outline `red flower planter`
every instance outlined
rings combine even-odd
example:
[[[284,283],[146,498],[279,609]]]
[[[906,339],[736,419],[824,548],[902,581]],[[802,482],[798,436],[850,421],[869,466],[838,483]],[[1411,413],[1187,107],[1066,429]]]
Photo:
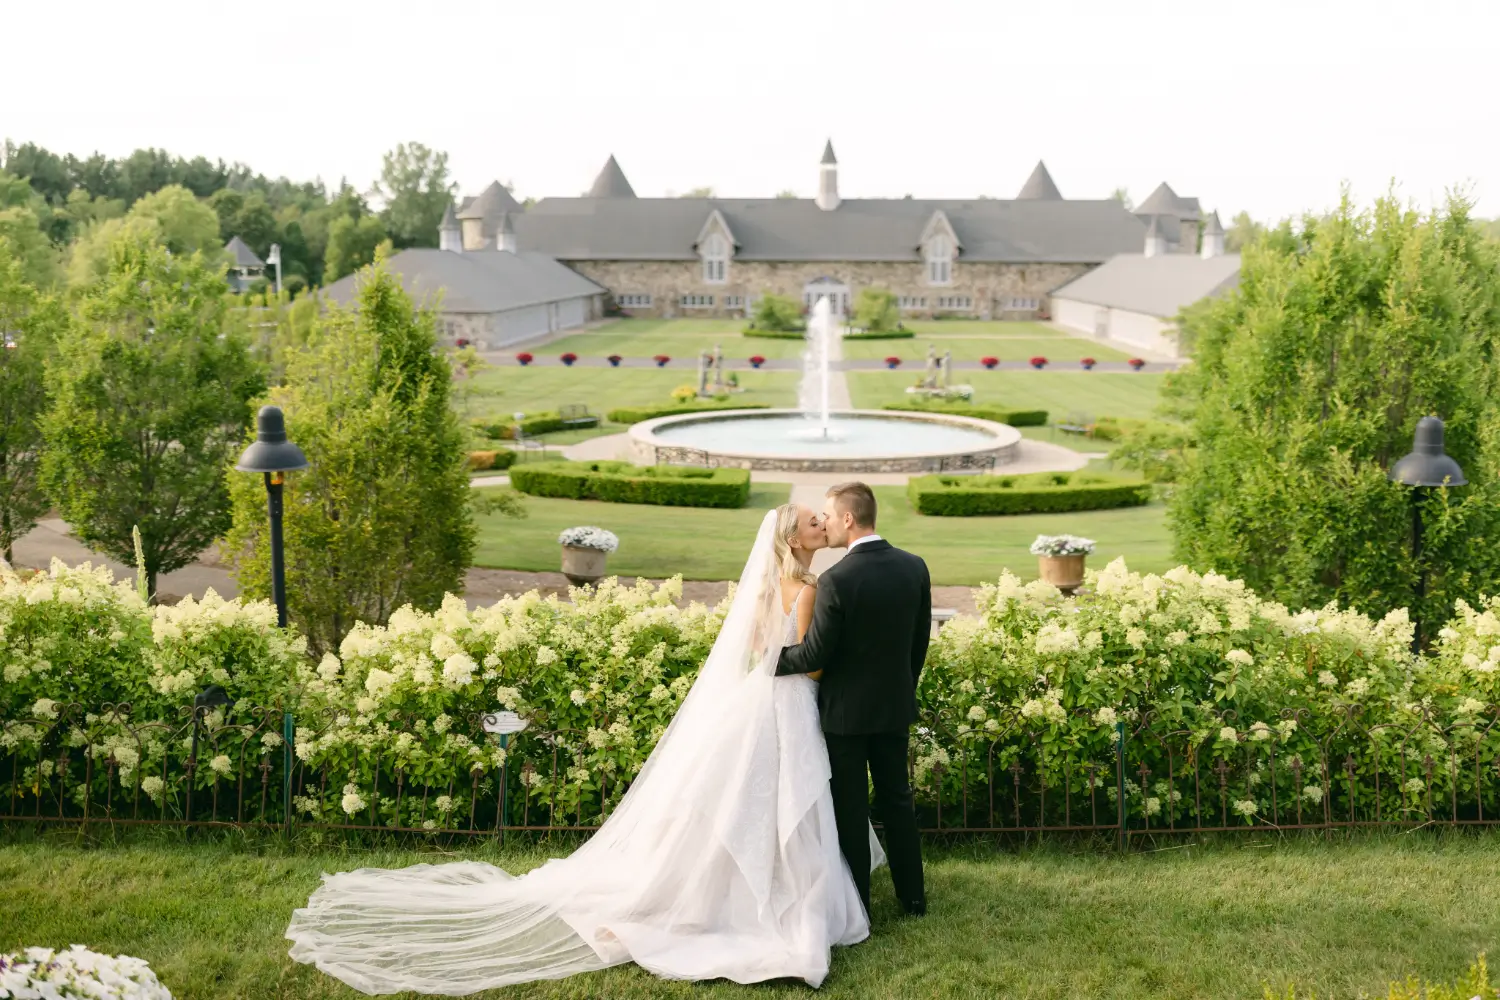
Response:
[[[1035,369],[1039,370],[1044,368],[1048,362],[1046,357],[1037,356],[1031,358],[1028,363]]]
[[[1080,359],[1080,366],[1085,370],[1091,370],[1096,363],[1096,360],[1090,357]]]
[[[657,355],[652,358],[658,367],[665,367],[670,360],[670,357],[666,355]]]
[[[455,341],[455,346],[461,349],[469,346],[470,342],[469,338],[457,338]]]
[[[895,356],[891,356],[884,359],[884,362],[888,369],[895,369],[901,363],[901,359]]]
[[[1128,360],[1128,363],[1134,371],[1139,371],[1144,367],[1146,363],[1143,359],[1136,358]]]
[[[533,354],[526,352],[521,352],[516,355],[516,359],[520,365],[525,366],[529,365],[534,359]]]
[[[578,356],[574,353],[568,352],[561,355],[560,359],[565,366],[571,366],[578,360]]]
[[[759,369],[766,359],[762,356],[756,355],[748,359],[753,368]]]
[[[607,359],[612,367],[619,367],[622,357],[618,355],[610,355]]]
[[[987,369],[993,369],[999,364],[999,359],[995,357],[989,356],[980,359],[980,363]]]

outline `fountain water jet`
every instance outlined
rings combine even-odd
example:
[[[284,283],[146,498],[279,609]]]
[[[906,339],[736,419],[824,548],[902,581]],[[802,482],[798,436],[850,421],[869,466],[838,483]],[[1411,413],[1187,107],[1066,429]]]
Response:
[[[799,405],[805,414],[818,420],[817,433],[808,436],[823,440],[833,439],[830,427],[830,358],[833,338],[839,336],[836,319],[828,297],[821,297],[814,305],[808,325],[806,350],[804,354],[804,373],[799,388]]]

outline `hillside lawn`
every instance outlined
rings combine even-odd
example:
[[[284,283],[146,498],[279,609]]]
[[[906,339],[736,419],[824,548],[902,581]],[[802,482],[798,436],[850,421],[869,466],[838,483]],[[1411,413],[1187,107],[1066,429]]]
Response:
[[[830,975],[817,996],[838,1000],[883,998],[1123,1000],[1164,997],[1255,1000],[1267,985],[1281,997],[1293,981],[1299,997],[1384,996],[1387,982],[1410,975],[1451,981],[1480,952],[1500,945],[1500,912],[1484,889],[1500,880],[1500,840],[1493,834],[1462,836],[1428,833],[1341,838],[1230,839],[1206,846],[1180,841],[1125,855],[1076,843],[1004,851],[982,843],[927,847],[928,917],[899,918],[886,874],[875,874],[872,938],[852,948],[835,950]],[[518,874],[570,849],[569,842],[528,842],[499,849],[489,842],[420,848],[286,847],[273,839],[204,833],[189,844],[179,832],[138,833],[110,846],[84,844],[76,834],[55,832],[43,838],[22,830],[0,844],[0,950],[76,944],[145,958],[178,1000],[353,1000],[360,995],[309,966],[291,962],[283,935],[292,910],[305,904],[323,872],[476,858]],[[483,1000],[698,998],[705,1000],[776,1000],[816,995],[800,982],[782,981],[747,987],[721,981],[698,984],[658,980],[633,965],[604,972],[474,994]]]
[[[523,498],[529,516],[518,521],[491,515],[480,517],[476,566],[529,571],[557,571],[561,558],[556,536],[565,528],[584,524],[607,528],[620,537],[620,549],[608,558],[609,573],[663,578],[678,574],[693,580],[736,580],[765,511],[786,501],[791,487],[780,484],[755,484],[748,507],[738,510],[670,507],[531,497]],[[928,563],[935,585],[974,585],[995,580],[1006,567],[1027,581],[1037,576],[1037,560],[1028,549],[1038,534],[1072,533],[1095,539],[1099,545],[1088,564],[1100,568],[1119,555],[1135,570],[1159,572],[1172,568],[1171,541],[1161,504],[1104,511],[995,517],[927,517],[914,512],[902,486],[875,487],[879,507],[878,526],[883,537],[922,556]]]

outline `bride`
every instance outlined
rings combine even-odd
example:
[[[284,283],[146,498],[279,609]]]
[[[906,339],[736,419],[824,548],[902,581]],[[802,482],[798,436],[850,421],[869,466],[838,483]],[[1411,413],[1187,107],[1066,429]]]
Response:
[[[403,991],[456,996],[527,981],[558,978],[632,962],[663,978],[693,980],[723,978],[742,983],[798,977],[816,988],[828,973],[831,947],[865,940],[870,925],[838,843],[829,788],[830,767],[816,705],[816,680],[808,676],[774,677],[781,647],[801,641],[811,619],[815,581],[809,569],[813,552],[828,545],[817,514],[791,503],[766,513],[720,633],[688,696],[626,795],[594,836],[569,857],[550,861],[520,878],[478,861],[330,874],[287,927],[291,955],[370,995]],[[871,831],[874,865],[885,859]]]

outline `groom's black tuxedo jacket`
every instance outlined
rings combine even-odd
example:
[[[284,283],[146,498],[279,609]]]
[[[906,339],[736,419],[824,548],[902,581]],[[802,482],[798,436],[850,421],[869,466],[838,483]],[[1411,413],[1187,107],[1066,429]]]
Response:
[[[928,646],[931,626],[931,588],[928,568],[922,559],[879,539],[855,545],[848,554],[820,577],[812,621],[802,644],[783,649],[776,674],[782,675],[823,671],[818,695],[823,731],[832,734],[852,735],[903,732],[917,719],[915,691]]]

